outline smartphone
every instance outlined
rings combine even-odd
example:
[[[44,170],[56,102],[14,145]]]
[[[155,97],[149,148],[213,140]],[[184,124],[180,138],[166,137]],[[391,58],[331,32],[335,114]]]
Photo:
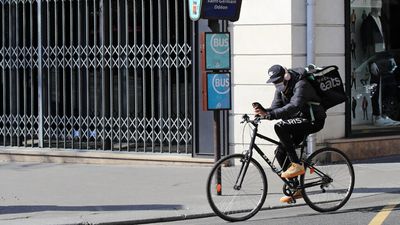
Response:
[[[264,110],[265,110],[260,103],[256,102],[253,102],[252,104],[253,108],[256,108],[254,109],[258,108]]]

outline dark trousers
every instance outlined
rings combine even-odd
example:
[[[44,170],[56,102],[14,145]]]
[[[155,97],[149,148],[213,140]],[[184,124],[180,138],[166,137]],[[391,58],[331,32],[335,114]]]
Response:
[[[295,151],[295,145],[299,144],[304,138],[306,136],[312,133],[315,133],[321,130],[324,126],[325,120],[314,121],[314,123],[307,119],[303,118],[297,118],[293,119],[283,120],[275,124],[274,128],[276,133],[280,140],[281,145],[276,149],[276,157],[279,163],[283,170],[286,170],[290,162],[299,163],[301,162],[297,155]],[[288,156],[288,160],[286,160]]]
[[[370,84],[372,85],[376,84],[376,88],[371,97],[372,111],[373,116],[377,116],[381,115],[381,110],[382,106],[379,105],[380,92],[381,90],[381,94],[384,92],[388,93],[386,84],[384,88],[380,86],[385,83],[387,84],[387,79],[389,78],[391,84],[396,81],[390,80],[393,74],[392,71],[395,65],[394,63],[393,65],[394,59],[391,57],[384,57],[378,59],[374,62],[377,66],[379,70],[378,74],[374,75],[371,72]],[[382,84],[381,82],[382,79]]]

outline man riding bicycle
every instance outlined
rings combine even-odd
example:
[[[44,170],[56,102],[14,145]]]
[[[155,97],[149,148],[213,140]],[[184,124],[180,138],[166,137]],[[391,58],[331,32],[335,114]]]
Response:
[[[281,175],[282,178],[290,179],[298,176],[304,174],[305,170],[298,157],[295,151],[295,145],[300,143],[306,135],[320,131],[324,126],[326,115],[325,109],[319,104],[321,100],[312,85],[305,79],[306,70],[302,68],[287,69],[280,65],[273,65],[268,71],[269,78],[267,83],[273,83],[276,89],[273,101],[270,107],[266,109],[262,107],[260,103],[253,103],[254,110],[255,114],[270,120],[281,119],[274,127],[276,133],[280,141],[281,145],[277,147],[275,153],[278,161],[284,172]],[[292,197],[286,196],[281,198],[281,202],[285,202],[289,203]],[[301,194],[299,190],[293,196],[293,198],[301,198]],[[290,161],[286,160],[287,156]]]

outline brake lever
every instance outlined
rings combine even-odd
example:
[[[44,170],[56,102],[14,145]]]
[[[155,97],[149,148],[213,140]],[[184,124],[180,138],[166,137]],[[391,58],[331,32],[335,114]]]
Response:
[[[246,114],[245,113],[242,117],[243,120],[240,122],[243,123],[248,121],[250,117]]]

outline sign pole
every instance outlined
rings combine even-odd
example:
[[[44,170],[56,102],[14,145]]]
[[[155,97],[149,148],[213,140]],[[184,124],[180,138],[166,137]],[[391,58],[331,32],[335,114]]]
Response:
[[[220,110],[214,110],[213,114],[214,120],[214,144],[215,162],[217,162],[220,158],[221,154],[220,145]],[[218,20],[208,20],[208,25],[212,32],[219,32],[219,25]]]
[[[220,144],[220,110],[214,110],[214,144],[215,158],[215,162],[217,162],[220,158],[221,153]],[[221,182],[221,170],[222,169],[218,168],[216,179],[216,182],[218,186],[222,187]],[[218,188],[217,191],[217,195],[221,195],[222,189],[223,188]]]
[[[215,110],[213,111],[214,123],[214,161],[216,162],[220,159],[221,155],[220,134],[220,110]],[[212,32],[219,32],[219,25],[218,20],[208,20],[208,25]],[[222,170],[218,169],[216,178],[216,182],[219,186],[223,186],[221,184],[221,171]],[[222,192],[222,188],[218,188],[220,189],[217,189],[217,194],[220,196]]]
[[[210,38],[210,43],[204,40],[202,35],[202,41],[208,43],[205,45],[211,45],[206,47],[201,51],[204,56],[202,66],[203,72],[202,70],[203,81],[209,84],[208,77],[209,75],[214,78],[211,85],[214,90],[209,89],[207,90],[204,89],[205,86],[203,82],[203,98],[207,100],[203,102],[203,109],[205,108],[213,110],[214,124],[214,143],[215,163],[221,158],[221,120],[220,118],[221,110],[226,110],[231,109],[231,81],[230,70],[231,68],[230,35],[228,34],[219,33],[221,29],[220,28],[219,20],[228,20],[233,22],[239,19],[242,0],[219,1],[201,0],[188,0],[189,14],[191,20],[196,21],[201,18],[208,19],[208,25],[212,32],[214,32]],[[219,169],[217,173],[216,182],[221,188],[221,170]],[[219,187],[216,194],[221,195],[222,191]],[[209,91],[213,96],[213,101],[209,99]],[[208,55],[207,47],[211,47],[211,53]],[[212,71],[215,73],[206,73],[207,69]],[[210,60],[210,64],[208,64],[208,60]],[[225,98],[229,96],[229,100]]]
[[[220,143],[220,110],[214,110],[214,140],[215,158],[215,162],[217,162],[220,158],[221,154]]]

